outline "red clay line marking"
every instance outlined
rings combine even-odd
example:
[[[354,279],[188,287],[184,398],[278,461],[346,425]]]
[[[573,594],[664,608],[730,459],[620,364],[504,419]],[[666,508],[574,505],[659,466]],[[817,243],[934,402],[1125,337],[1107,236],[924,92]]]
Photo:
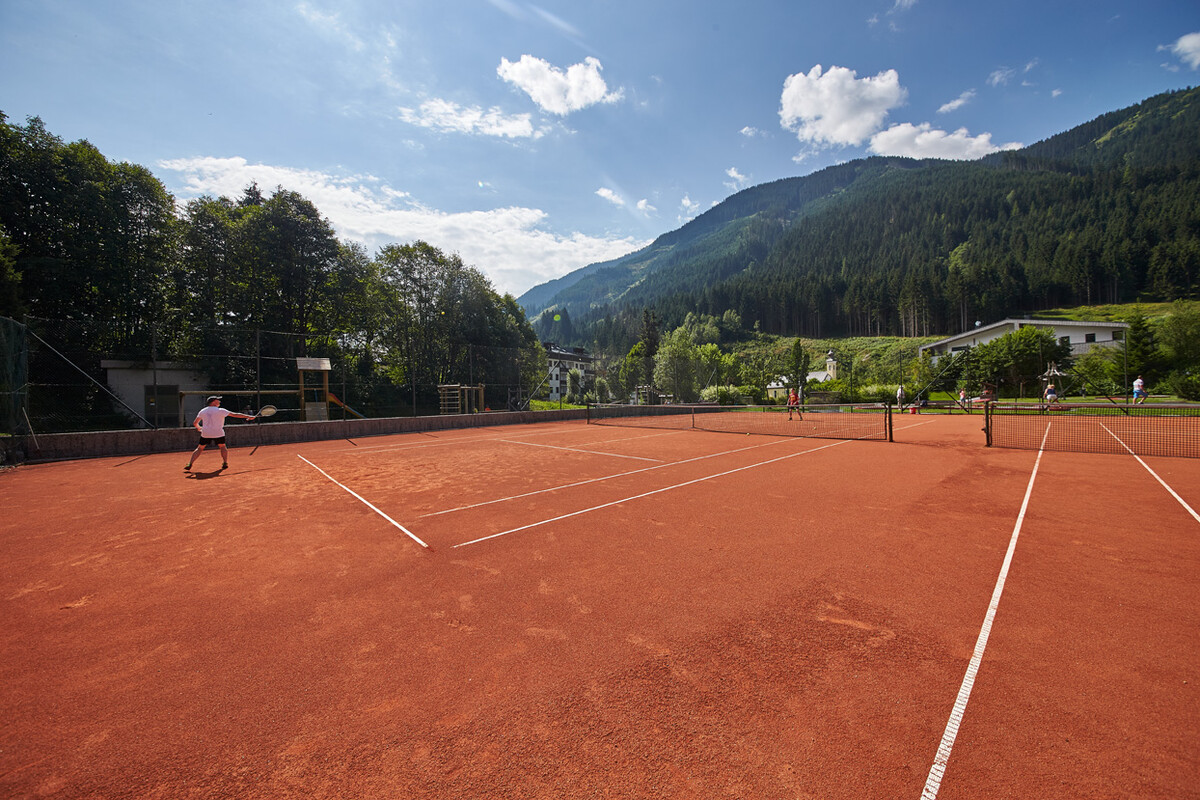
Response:
[[[598,451],[586,450],[578,448],[567,447],[526,442],[516,440],[498,439],[498,441],[505,443],[560,450],[587,454],[613,457],[662,463],[662,459],[658,459]]]
[[[410,531],[360,495],[355,492],[333,478],[330,475],[307,459],[298,455],[300,459],[311,466],[336,485],[366,505],[366,506],[403,532],[419,545],[427,549],[430,549],[429,545],[424,542]]]
[[[1049,430],[1047,426],[1027,487],[1002,566],[971,658],[928,776],[927,781],[921,796],[922,800],[935,800],[955,741],[983,657],[1031,496]]]
[[[1112,431],[1101,422],[1101,426],[1123,447],[1170,493],[1197,522],[1200,522],[1200,515],[1179,495],[1139,456],[1123,441]]]
[[[828,445],[786,455],[684,482],[596,506],[483,537],[452,546],[456,548],[463,547],[570,518],[617,505],[722,477],[769,464],[849,443],[856,440],[843,440]]]
[[[779,440],[762,444],[690,458],[678,461],[585,480],[563,485],[533,491],[520,494],[425,514],[420,517],[438,516],[475,508],[572,488],[674,466],[768,446],[785,443],[790,440]]]

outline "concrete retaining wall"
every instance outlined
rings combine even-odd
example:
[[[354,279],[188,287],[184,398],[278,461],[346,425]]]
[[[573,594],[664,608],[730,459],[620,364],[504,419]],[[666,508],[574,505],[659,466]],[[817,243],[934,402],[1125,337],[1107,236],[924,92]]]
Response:
[[[519,412],[490,412],[474,414],[278,423],[226,421],[227,444],[230,448],[336,439],[351,439],[400,433],[569,420],[585,420],[587,411],[581,409]],[[199,436],[191,427],[150,430],[131,430],[54,434],[0,438],[0,464],[32,463],[85,458],[136,455],[171,452],[188,453],[195,448]]]

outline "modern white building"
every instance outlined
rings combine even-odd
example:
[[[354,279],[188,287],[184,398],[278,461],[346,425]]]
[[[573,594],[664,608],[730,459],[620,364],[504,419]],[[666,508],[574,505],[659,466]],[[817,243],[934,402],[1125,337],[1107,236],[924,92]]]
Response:
[[[942,355],[959,352],[994,340],[1025,327],[1034,327],[1051,331],[1060,342],[1071,345],[1072,355],[1084,354],[1095,345],[1115,347],[1123,341],[1128,324],[1122,322],[1040,320],[1011,318],[987,325],[979,325],[968,331],[919,347],[919,354],[932,353],[935,361]]]

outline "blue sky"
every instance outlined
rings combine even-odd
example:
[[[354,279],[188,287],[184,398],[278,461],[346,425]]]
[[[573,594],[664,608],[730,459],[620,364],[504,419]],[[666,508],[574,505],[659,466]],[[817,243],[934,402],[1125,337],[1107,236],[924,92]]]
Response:
[[[15,124],[35,115],[64,140],[87,139],[110,159],[144,164],[182,203],[201,195],[237,197],[249,183],[298,190],[332,221],[340,238],[376,246],[424,239],[485,272],[499,291],[516,294],[587,264],[624,255],[701,213],[740,189],[877,153],[966,159],[1034,142],[1162,91],[1197,85],[1200,75],[1200,2],[1017,0],[1002,4],[939,0],[341,0],[103,0],[0,0],[0,110]]]

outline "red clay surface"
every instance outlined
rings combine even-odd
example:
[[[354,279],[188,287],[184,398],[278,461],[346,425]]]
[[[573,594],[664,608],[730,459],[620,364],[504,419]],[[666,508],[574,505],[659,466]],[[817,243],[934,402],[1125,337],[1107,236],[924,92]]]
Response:
[[[0,476],[0,796],[7,798],[721,798],[812,800],[921,797],[987,613],[1038,453],[984,448],[977,415],[896,417],[896,443],[831,441],[591,426],[575,422],[231,450],[228,470],[209,452],[185,475],[186,453],[26,466]],[[984,654],[937,798],[1200,798],[1200,522],[1132,456],[1044,453]],[[1200,460],[1144,459],[1191,508],[1200,508]],[[367,503],[431,547],[425,549]]]

